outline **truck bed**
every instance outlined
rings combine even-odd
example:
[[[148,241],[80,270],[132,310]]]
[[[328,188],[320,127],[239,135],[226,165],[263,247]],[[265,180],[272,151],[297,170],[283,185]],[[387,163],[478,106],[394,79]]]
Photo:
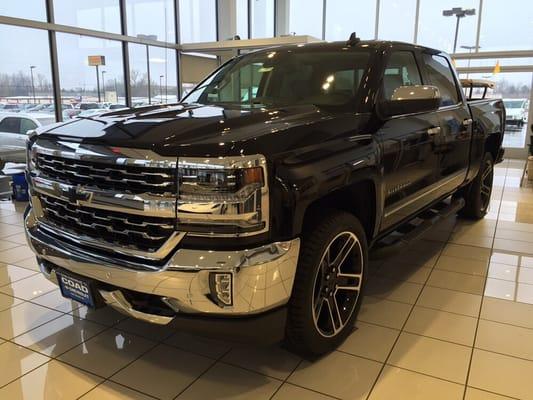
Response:
[[[505,126],[505,108],[502,99],[497,99],[488,98],[484,99],[469,100],[468,103],[473,119],[476,123],[475,130],[482,134],[483,139],[488,138],[487,140],[493,141],[497,144],[497,148],[501,148]],[[503,152],[502,150],[494,162],[502,162]]]

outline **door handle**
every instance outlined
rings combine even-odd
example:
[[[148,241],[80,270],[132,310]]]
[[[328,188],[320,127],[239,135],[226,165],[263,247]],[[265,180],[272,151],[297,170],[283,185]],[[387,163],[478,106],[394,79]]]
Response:
[[[439,127],[432,127],[427,129],[427,133],[429,136],[433,136],[441,132],[441,128]]]
[[[468,119],[464,119],[462,123],[463,126],[468,126],[472,124],[473,122],[474,121],[470,118],[466,118]]]

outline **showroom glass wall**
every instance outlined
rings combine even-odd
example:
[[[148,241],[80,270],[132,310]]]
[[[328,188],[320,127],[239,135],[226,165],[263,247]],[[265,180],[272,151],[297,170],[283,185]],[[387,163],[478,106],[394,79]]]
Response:
[[[90,115],[126,105],[135,106],[176,102],[179,97],[177,40],[179,36],[176,8],[183,7],[187,11],[187,0],[96,0],[89,2],[76,2],[68,0],[29,0],[24,2],[0,1],[0,37],[0,49],[3,61],[0,65],[0,108],[29,115],[41,123],[68,119],[77,115]],[[90,62],[90,56],[98,56],[98,66]],[[216,26],[215,16],[210,24]]]
[[[67,0],[0,1],[0,50],[4,60],[0,64],[0,103],[15,102],[40,103],[39,113],[55,112],[55,106],[68,109],[78,102],[97,103],[100,91],[100,103],[137,105],[173,102],[178,99],[181,91],[188,90],[217,65],[217,57],[189,53],[182,55],[179,51],[180,43],[212,42],[218,40],[220,32],[233,32],[243,38],[264,38],[291,34],[308,35],[327,40],[345,40],[353,30],[363,39],[398,40],[417,43],[453,52],[456,18],[443,16],[443,10],[458,7],[475,9],[475,15],[461,18],[457,40],[457,53],[498,52],[498,56],[479,60],[473,57],[469,66],[481,77],[493,79],[500,83],[500,95],[504,97],[526,97],[531,85],[532,59],[506,55],[508,51],[533,50],[533,3],[518,0],[396,0],[93,0],[87,3]],[[105,55],[105,66],[99,66],[97,79],[96,68],[88,63],[88,55]],[[232,18],[222,18],[221,7],[232,7]],[[468,68],[467,60],[457,59],[457,67]],[[74,112],[57,111],[59,118],[66,117]],[[497,64],[502,68],[499,74],[492,71]]]

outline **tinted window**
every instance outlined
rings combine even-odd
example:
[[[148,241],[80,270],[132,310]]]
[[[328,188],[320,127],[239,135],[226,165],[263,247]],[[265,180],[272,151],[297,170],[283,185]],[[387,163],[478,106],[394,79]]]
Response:
[[[459,98],[457,88],[451,68],[446,58],[441,56],[424,54],[424,61],[431,85],[438,87],[441,95],[441,106],[453,105],[459,103]]]
[[[392,53],[386,67],[383,82],[383,92],[385,99],[389,100],[397,88],[401,86],[410,86],[422,84],[420,75],[413,53],[408,51],[400,51]]]
[[[36,129],[37,127],[37,125],[31,120],[26,118],[22,118],[20,124],[20,132],[21,134],[25,134],[30,130]]]
[[[12,117],[7,117],[0,121],[0,132],[16,133],[20,133],[20,118]]]
[[[308,104],[336,106],[345,105],[352,101],[357,93],[361,79],[367,68],[369,56],[367,52],[307,51],[272,51],[255,53],[236,59],[209,77],[205,82],[190,93],[184,102],[196,102],[205,104],[228,103],[243,107],[261,107],[267,105],[287,105]]]

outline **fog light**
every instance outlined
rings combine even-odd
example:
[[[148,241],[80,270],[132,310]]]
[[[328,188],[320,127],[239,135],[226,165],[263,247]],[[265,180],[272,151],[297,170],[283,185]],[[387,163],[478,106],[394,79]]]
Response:
[[[232,273],[222,273],[214,272],[216,273],[211,273],[209,279],[210,289],[213,299],[217,302],[219,306],[229,306],[233,305],[233,297],[232,288],[233,290]]]

